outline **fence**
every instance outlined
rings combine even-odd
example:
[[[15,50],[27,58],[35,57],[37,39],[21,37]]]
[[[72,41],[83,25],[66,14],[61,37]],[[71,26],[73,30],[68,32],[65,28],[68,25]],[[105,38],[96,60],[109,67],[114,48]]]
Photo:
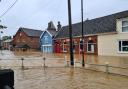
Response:
[[[33,58],[35,59],[31,58],[22,58],[8,59],[0,60],[0,68],[4,69],[7,68],[18,68],[22,69],[35,68],[39,68],[54,67],[69,67],[70,65],[70,61],[66,59],[68,58],[66,56],[63,58],[44,58],[46,57],[40,58],[35,58],[37,59]],[[109,65],[109,63],[107,63],[103,65],[99,64],[95,64],[85,63],[85,65],[84,69],[88,69],[92,70],[101,71],[105,72],[109,74],[109,73],[113,73],[117,74],[124,75],[128,76],[128,68],[113,66]],[[74,61],[74,65],[75,63],[74,67],[84,68],[82,66],[82,62],[80,61]]]
[[[97,64],[85,63],[85,67],[83,68],[88,69],[98,71],[106,72],[107,74],[111,73],[116,74],[128,76],[128,67],[124,67],[112,66],[108,64],[110,63],[101,64]],[[76,62],[75,65],[76,67],[81,64],[82,66],[82,63],[80,62]]]

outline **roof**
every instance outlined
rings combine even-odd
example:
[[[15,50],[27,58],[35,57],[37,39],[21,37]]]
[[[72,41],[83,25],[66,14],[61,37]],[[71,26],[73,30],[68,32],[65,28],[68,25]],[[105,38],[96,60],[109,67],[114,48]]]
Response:
[[[58,31],[52,30],[46,30],[53,36],[55,36],[57,32]]]
[[[12,42],[12,39],[8,39],[2,42],[6,43]]]
[[[55,36],[57,32],[55,27],[52,21],[51,20],[48,24],[48,26],[46,30],[41,34],[40,39],[42,37],[45,32],[48,32],[46,33],[50,34],[51,37],[54,37]]]
[[[91,35],[89,34],[93,35],[92,34],[94,35],[102,33],[105,33],[116,32],[116,20],[122,18],[128,17],[128,10],[126,11],[121,12],[106,16],[98,18],[92,19],[93,20],[88,20],[84,21],[84,35]],[[81,29],[82,25],[81,23],[82,22],[78,23],[72,25],[72,33],[73,37],[80,36],[81,36],[82,30],[81,32],[82,27]],[[58,38],[65,38],[69,37],[69,28],[68,26],[64,26],[57,34],[55,38],[57,39]]]
[[[24,31],[28,36],[39,37],[40,37],[40,35],[44,32],[40,30],[31,29],[27,28],[21,28],[23,27],[19,28],[19,30]]]

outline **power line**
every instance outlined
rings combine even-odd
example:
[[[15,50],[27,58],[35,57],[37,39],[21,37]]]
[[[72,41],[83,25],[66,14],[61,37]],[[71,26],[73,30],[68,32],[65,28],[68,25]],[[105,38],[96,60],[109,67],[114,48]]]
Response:
[[[19,0],[15,0],[15,2],[4,12],[1,16],[0,14],[0,18],[1,18],[9,12],[18,1]]]

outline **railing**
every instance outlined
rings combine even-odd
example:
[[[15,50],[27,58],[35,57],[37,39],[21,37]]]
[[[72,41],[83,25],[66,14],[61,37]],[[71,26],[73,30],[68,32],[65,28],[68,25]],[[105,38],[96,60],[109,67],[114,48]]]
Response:
[[[97,64],[85,63],[85,67],[83,68],[88,69],[89,69],[97,71],[102,71],[107,73],[107,74],[111,73],[116,74],[128,76],[128,67],[124,67],[114,66],[109,65],[109,63],[101,64]],[[81,62],[76,62],[75,64],[76,68],[78,65],[77,64],[83,65],[82,64]]]
[[[62,67],[66,66],[65,61],[64,62],[65,58],[47,58],[43,57],[41,58],[22,58],[8,59],[0,60],[0,68],[19,68],[24,69],[29,68],[44,67]]]
[[[0,60],[0,68],[17,68],[17,67],[21,69],[35,68],[39,68],[54,67],[69,67],[70,65],[70,61],[68,61],[66,56],[63,58],[45,58],[45,57],[33,59],[34,58],[22,58],[8,59]],[[124,75],[128,76],[128,68],[126,67],[122,67],[112,66],[108,64],[110,63],[107,63],[103,65],[99,64],[95,64],[85,63],[85,67],[84,68],[82,67],[82,63],[79,61],[74,61],[74,65],[75,63],[74,67],[78,67],[81,68],[85,69],[89,69],[93,70],[106,72],[107,74],[112,73],[123,75]]]

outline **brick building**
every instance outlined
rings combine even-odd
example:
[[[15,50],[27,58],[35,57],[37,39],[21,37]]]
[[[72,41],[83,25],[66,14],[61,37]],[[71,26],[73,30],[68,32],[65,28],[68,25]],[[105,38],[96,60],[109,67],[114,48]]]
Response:
[[[29,47],[31,49],[39,49],[40,47],[39,38],[40,40],[40,35],[41,35],[43,31],[39,30],[37,30],[26,28],[19,28],[19,29],[13,38],[13,39],[12,43],[15,48],[20,48]]]
[[[126,11],[124,11],[117,13],[106,16],[93,19],[84,21],[84,53],[89,54],[103,55],[112,56],[128,56],[128,10]],[[68,26],[64,26],[56,35],[55,40],[55,52],[58,53],[69,52],[69,32],[69,28]],[[79,23],[73,24],[72,27],[73,45],[74,53],[80,53],[81,51],[81,42],[82,26],[81,22]]]

